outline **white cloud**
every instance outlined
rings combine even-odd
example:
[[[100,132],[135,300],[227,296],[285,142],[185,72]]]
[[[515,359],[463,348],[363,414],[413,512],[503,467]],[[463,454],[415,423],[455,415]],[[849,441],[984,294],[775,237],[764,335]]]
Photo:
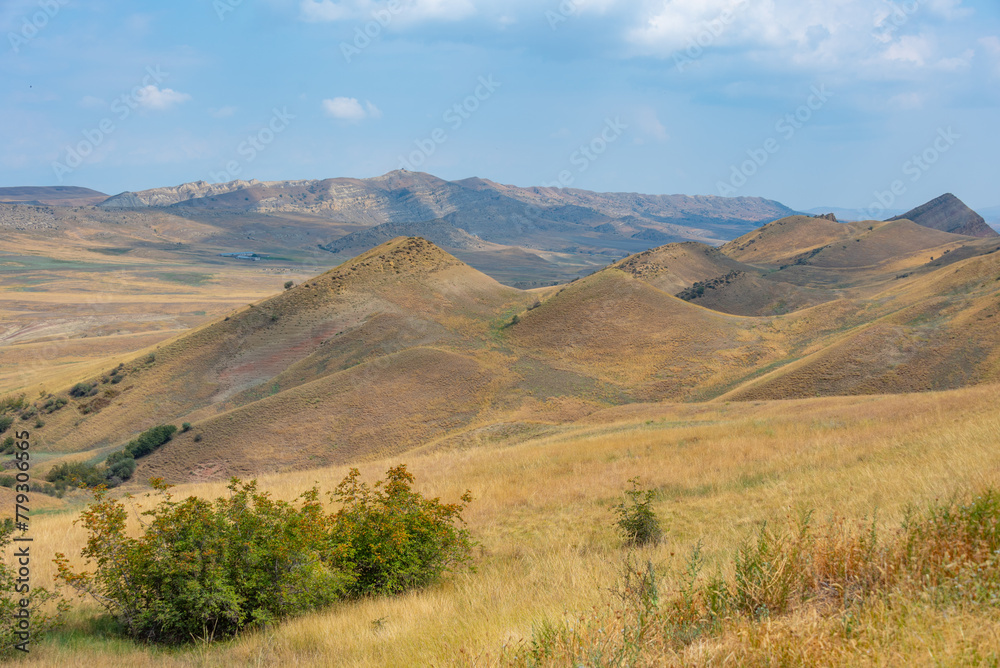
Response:
[[[951,72],[966,69],[970,67],[974,58],[975,54],[972,49],[967,49],[959,55],[953,57],[940,59],[936,65],[938,69]]]
[[[181,93],[169,88],[160,89],[155,85],[151,84],[140,89],[136,95],[139,106],[145,109],[158,111],[168,109],[191,99],[191,96],[185,93]]]
[[[209,112],[212,117],[221,119],[224,118],[230,118],[236,113],[237,109],[235,106],[226,106],[219,108],[210,108]]]
[[[928,39],[922,35],[918,36],[907,35],[902,37],[887,48],[884,53],[885,58],[891,61],[899,61],[907,63],[912,63],[918,66],[923,66],[930,55],[931,50],[931,46]]]
[[[367,100],[363,106],[356,98],[340,97],[323,100],[322,105],[325,113],[332,118],[353,122],[358,122],[367,118],[380,118],[383,114],[374,104]]]

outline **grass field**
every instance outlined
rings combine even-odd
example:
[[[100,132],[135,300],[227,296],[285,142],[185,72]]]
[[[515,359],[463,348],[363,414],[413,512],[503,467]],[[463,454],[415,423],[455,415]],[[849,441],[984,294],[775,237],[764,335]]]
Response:
[[[471,448],[432,448],[406,457],[365,463],[360,469],[369,480],[404,460],[424,492],[450,502],[470,488],[475,499],[465,516],[476,540],[476,573],[460,573],[433,587],[398,598],[346,603],[223,643],[168,650],[143,646],[111,636],[93,604],[82,604],[59,636],[34,648],[22,665],[221,666],[225,665],[382,666],[519,664],[517,653],[543,628],[568,620],[584,630],[587,619],[613,629],[616,617],[610,593],[627,559],[654,564],[664,597],[675,587],[694,546],[701,540],[707,574],[726,567],[738,546],[765,520],[780,526],[809,508],[821,522],[835,519],[851,525],[875,518],[880,531],[890,536],[909,505],[922,506],[960,492],[1000,485],[1000,419],[995,410],[1000,388],[987,386],[950,392],[912,395],[733,403],[632,405],[609,409],[511,446],[503,441]],[[913,597],[857,607],[850,631],[811,606],[760,623],[734,618],[712,634],[666,655],[650,647],[637,665],[770,665],[781,655],[780,664],[962,665],[996,661],[1000,628],[993,606],[943,606]],[[635,475],[642,486],[657,490],[655,509],[668,531],[665,543],[630,554],[613,529],[613,508]],[[36,515],[32,530],[40,556],[59,550],[75,553],[85,537],[73,523],[78,507]],[[345,475],[346,467],[263,476],[261,487],[289,500],[316,482],[329,490]],[[223,482],[178,487],[177,493],[214,497],[225,491]],[[53,577],[45,559],[37,559],[38,583]],[[550,665],[569,665],[555,657]]]

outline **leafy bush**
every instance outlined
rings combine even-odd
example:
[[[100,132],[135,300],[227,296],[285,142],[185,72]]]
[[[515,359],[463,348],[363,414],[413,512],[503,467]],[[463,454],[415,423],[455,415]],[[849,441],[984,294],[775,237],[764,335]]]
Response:
[[[137,438],[129,442],[125,449],[126,452],[136,459],[143,457],[153,452],[171,439],[173,434],[177,432],[177,427],[173,425],[159,425],[144,432]]]
[[[131,455],[124,451],[111,453],[105,461],[105,477],[112,487],[131,478],[136,468],[136,464],[135,460]]]
[[[53,483],[54,487],[61,491],[71,487],[84,486],[90,488],[95,488],[106,483],[105,475],[95,466],[81,462],[67,462],[52,468],[47,472],[45,478],[48,482]]]
[[[291,289],[294,285],[294,281],[288,280],[290,281],[285,282],[284,287],[285,290]]]
[[[185,433],[191,429],[192,425],[188,422],[183,422],[182,425],[181,429],[181,433]]]
[[[142,513],[143,534],[133,538],[126,533],[127,510],[121,501],[108,498],[105,489],[95,491],[95,498],[78,519],[90,534],[81,556],[96,567],[92,573],[71,571],[65,555],[57,554],[58,580],[94,597],[134,637],[169,643],[231,636],[240,630],[327,605],[345,596],[400,591],[434,581],[443,571],[468,562],[471,545],[466,531],[453,526],[470,497],[467,492],[461,505],[448,505],[424,498],[410,489],[413,478],[402,465],[387,472],[387,480],[370,488],[360,482],[354,469],[332,495],[344,505],[336,514],[324,513],[316,487],[302,494],[295,505],[276,500],[257,490],[256,481],[230,480],[228,495],[212,502],[194,497],[175,502],[161,480],[150,481],[164,496],[157,506]]]
[[[0,417],[0,434],[6,432],[14,422],[14,418],[9,416]]]
[[[8,558],[0,558],[0,660],[10,659],[19,652],[15,646],[25,638],[18,634],[24,630],[19,628],[19,619],[14,616],[22,610],[20,603],[30,593],[30,602],[27,609],[32,643],[41,639],[60,623],[62,614],[68,605],[61,597],[58,591],[50,592],[43,588],[32,586],[30,592],[19,591],[15,570],[9,566]],[[0,525],[0,550],[6,552],[12,541],[11,537],[14,531],[13,519],[7,518]],[[56,603],[55,610],[51,605],[52,601]]]
[[[13,454],[15,450],[15,440],[13,436],[7,436],[0,445],[0,455]]]
[[[80,382],[73,386],[69,391],[70,396],[80,398],[95,395],[98,388],[93,384]]]
[[[623,535],[627,543],[634,545],[641,545],[654,544],[661,540],[663,533],[660,523],[651,506],[655,494],[653,490],[640,491],[638,487],[638,478],[633,478],[629,481],[633,488],[625,492],[629,502],[624,501],[615,507],[618,518],[616,525]]]
[[[386,481],[379,481],[371,488],[359,481],[360,473],[354,468],[331,496],[343,506],[334,518],[334,542],[344,554],[344,563],[356,576],[350,592],[357,595],[392,594],[424,585],[437,579],[443,572],[467,564],[471,548],[471,540],[467,530],[455,527],[461,512],[472,499],[468,491],[461,498],[462,504],[442,504],[436,499],[426,499],[411,489],[414,478],[403,465],[387,471]]]
[[[52,413],[60,409],[68,403],[64,397],[49,397],[43,405],[41,410],[46,413]]]

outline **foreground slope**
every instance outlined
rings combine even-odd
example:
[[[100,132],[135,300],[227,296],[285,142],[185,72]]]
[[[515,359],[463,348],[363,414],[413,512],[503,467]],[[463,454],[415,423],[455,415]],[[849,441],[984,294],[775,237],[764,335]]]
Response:
[[[376,667],[511,665],[512,654],[566,621],[585,639],[589,620],[611,635],[618,630],[623,601],[611,593],[622,591],[628,564],[656,570],[662,607],[684,583],[695,548],[706,560],[699,584],[716,574],[715,564],[727,563],[763,523],[778,531],[809,509],[816,524],[836,520],[838,528],[891,539],[902,518],[959,492],[1000,485],[1000,417],[996,410],[1000,389],[994,385],[941,393],[901,396],[817,398],[773,402],[692,404],[634,404],[606,409],[574,424],[548,426],[549,431],[524,441],[483,437],[474,447],[389,457],[359,464],[364,481],[379,480],[387,469],[405,461],[423,494],[449,501],[470,490],[474,500],[463,515],[479,547],[475,554],[476,572],[451,575],[444,582],[400,597],[365,598],[271,625],[230,642],[166,649],[112,637],[97,620],[102,610],[86,603],[61,636],[33,646],[23,665],[233,666],[272,665]],[[788,615],[770,615],[741,630],[707,629],[673,647],[642,644],[639,665],[723,665],[737,655],[745,665],[770,665],[778,655],[789,665],[865,665],[873,662],[924,665],[930,656],[944,665],[970,665],[997,652],[998,621],[995,602],[988,599],[970,605],[929,591],[927,597],[897,600],[887,608],[867,599],[853,601],[849,615],[797,607]],[[87,536],[74,511],[37,514],[32,521],[33,584],[51,586],[53,552],[65,552],[76,566]],[[655,491],[651,506],[669,532],[666,542],[636,551],[625,548],[614,529],[615,509],[636,475],[642,488]],[[328,491],[347,474],[348,465],[262,476],[259,489],[289,502],[315,484]],[[178,500],[192,494],[208,500],[227,493],[223,480],[174,488]],[[540,665],[578,665],[578,661],[539,658]],[[818,602],[829,606],[841,603],[840,596]]]

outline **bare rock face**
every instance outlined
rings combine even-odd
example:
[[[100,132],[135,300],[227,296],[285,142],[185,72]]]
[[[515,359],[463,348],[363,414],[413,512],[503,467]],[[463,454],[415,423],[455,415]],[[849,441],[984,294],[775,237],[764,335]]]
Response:
[[[978,214],[967,206],[953,194],[947,193],[902,215],[889,219],[894,220],[906,219],[923,226],[951,233],[983,238],[1000,236],[997,232],[987,225],[983,217]]]

